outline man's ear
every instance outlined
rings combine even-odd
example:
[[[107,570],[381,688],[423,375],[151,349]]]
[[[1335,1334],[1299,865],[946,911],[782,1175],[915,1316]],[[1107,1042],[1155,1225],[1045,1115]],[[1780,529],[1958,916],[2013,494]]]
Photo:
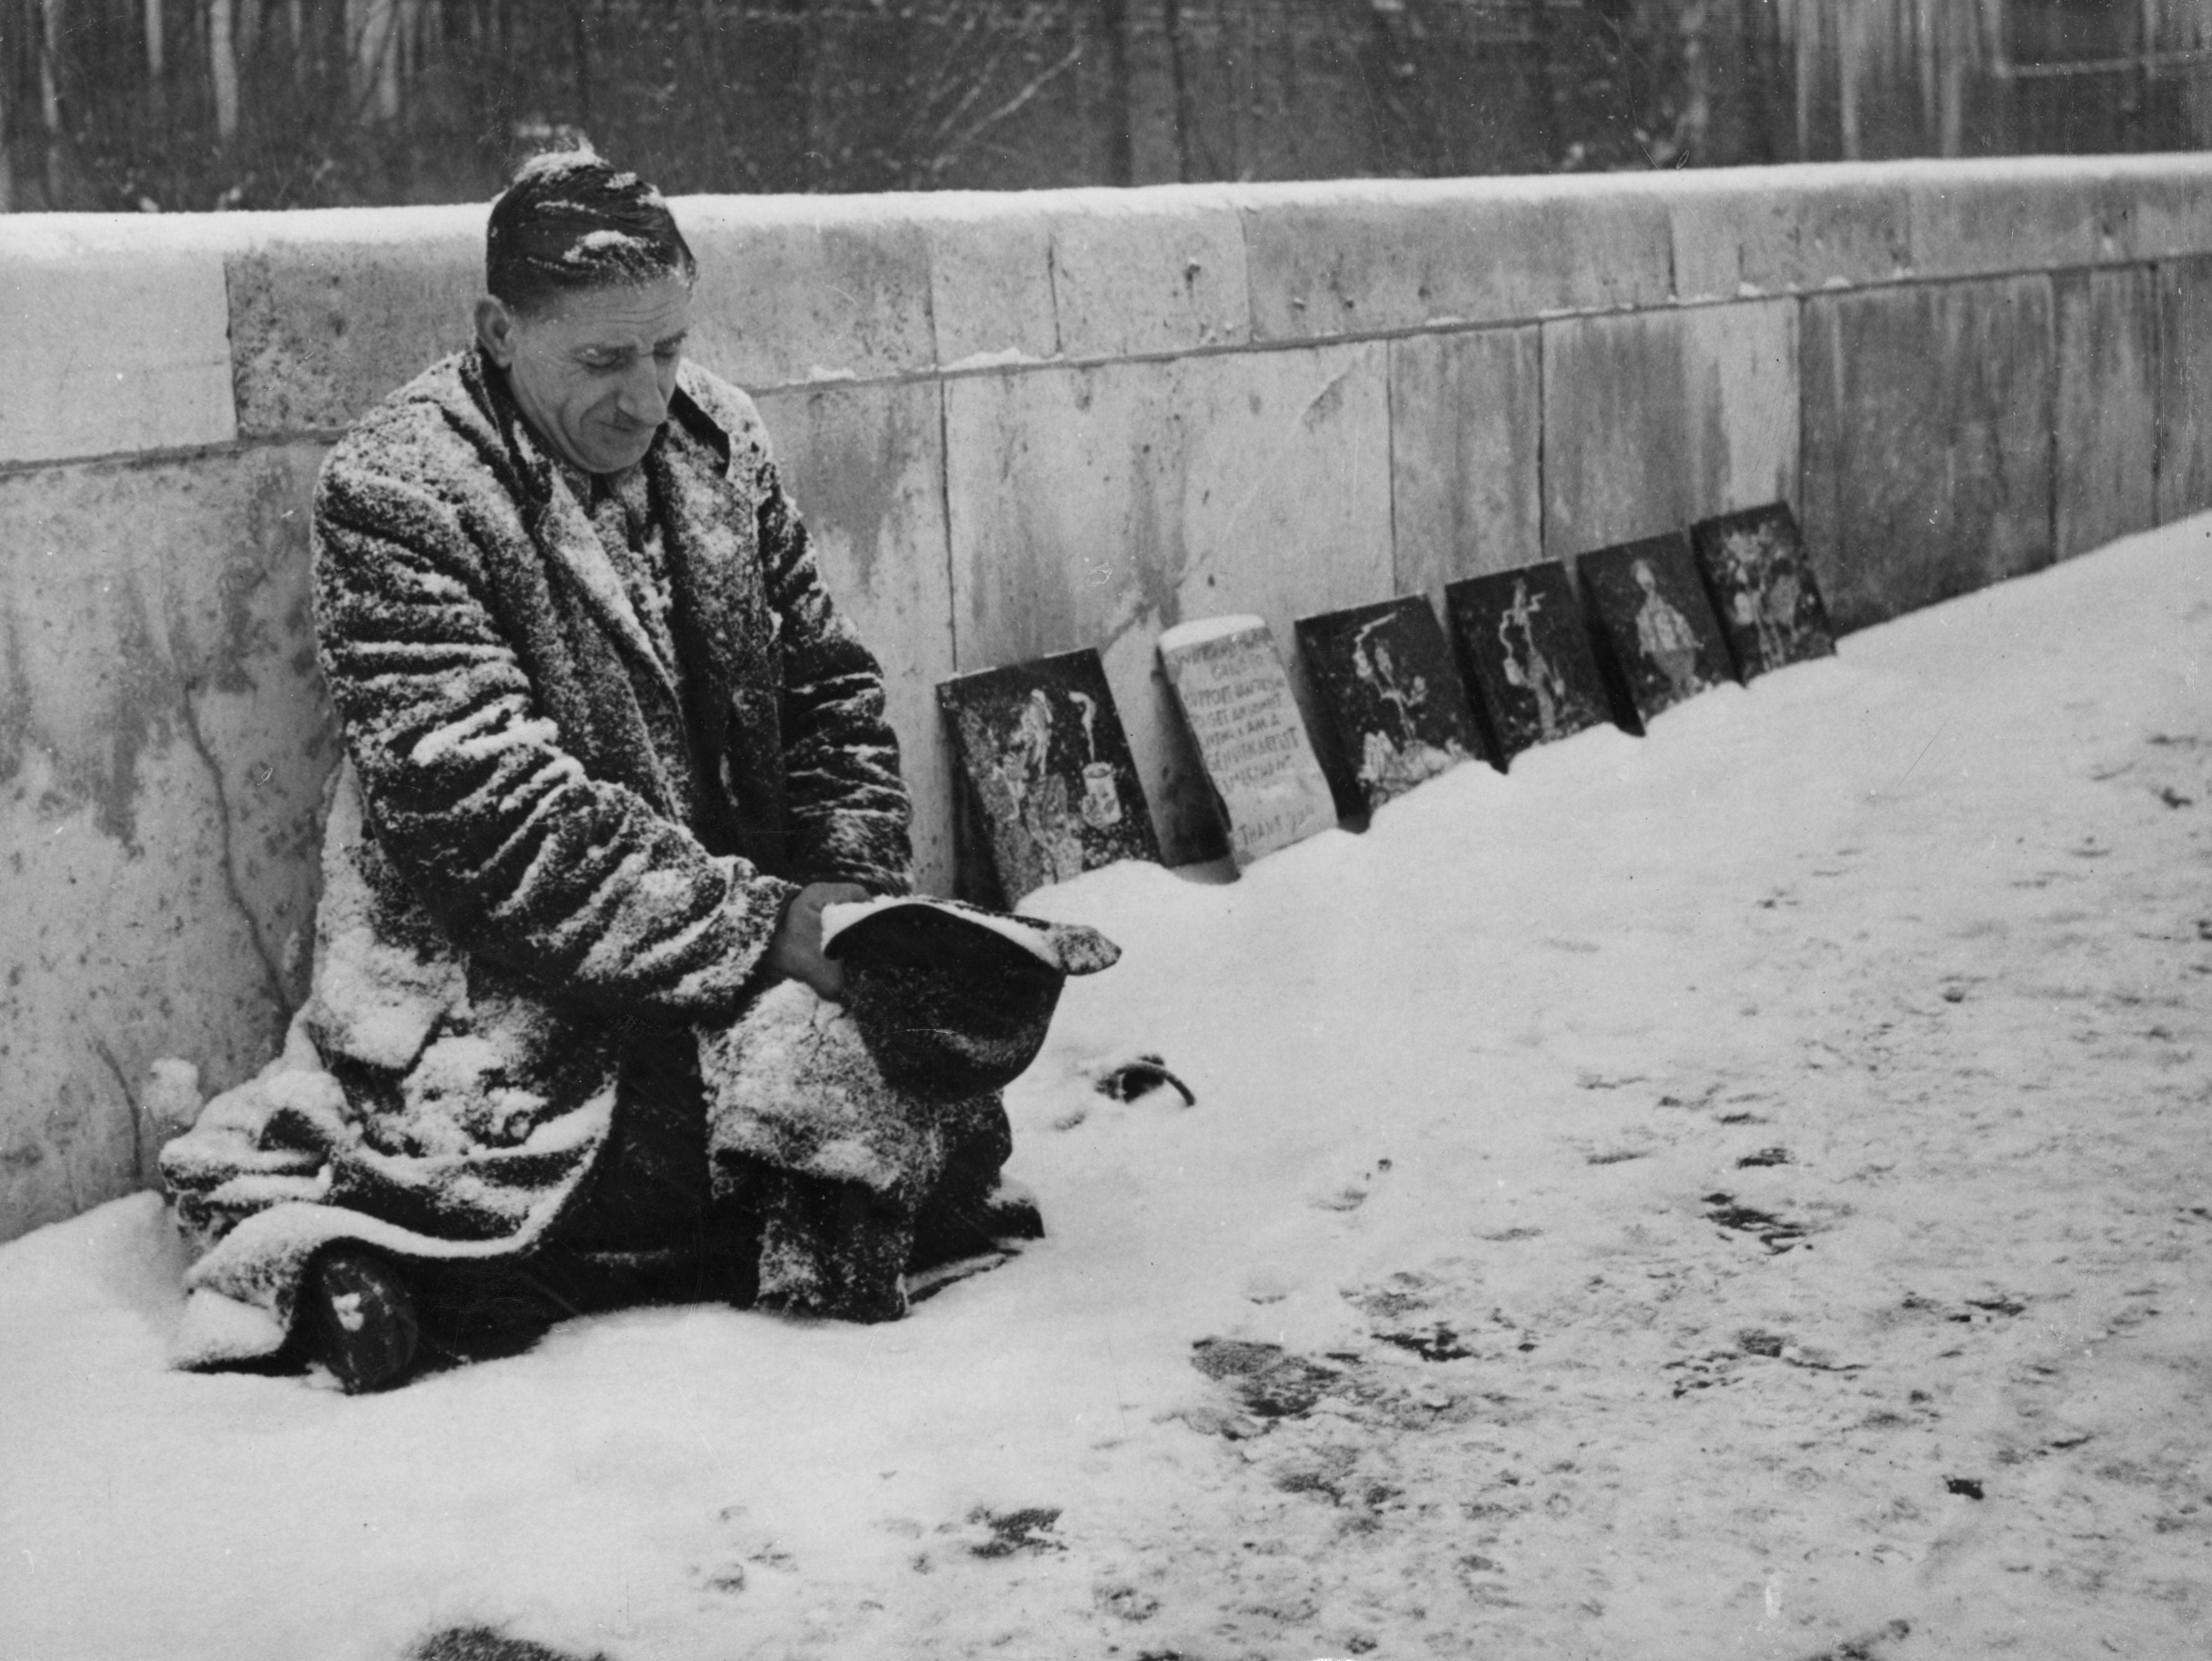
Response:
[[[517,319],[508,306],[496,296],[485,295],[477,301],[475,310],[476,336],[480,349],[495,365],[503,369],[511,366],[516,352]]]

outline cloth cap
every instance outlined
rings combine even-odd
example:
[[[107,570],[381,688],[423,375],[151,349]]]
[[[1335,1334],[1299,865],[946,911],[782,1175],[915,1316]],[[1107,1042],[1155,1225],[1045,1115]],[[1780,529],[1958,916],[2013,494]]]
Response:
[[[823,951],[842,962],[846,971],[845,1006],[886,1080],[929,1100],[954,1100],[1002,1089],[1028,1067],[1041,1049],[1066,977],[1104,970],[1120,958],[1120,948],[1085,925],[1047,922],[940,899],[898,897],[825,909]]]

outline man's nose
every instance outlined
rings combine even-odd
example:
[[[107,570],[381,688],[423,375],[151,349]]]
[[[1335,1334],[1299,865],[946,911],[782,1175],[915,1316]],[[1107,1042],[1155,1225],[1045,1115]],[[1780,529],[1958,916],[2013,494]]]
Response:
[[[617,406],[626,418],[643,425],[658,427],[666,417],[674,383],[673,373],[663,375],[659,361],[647,356],[631,367],[623,380]]]

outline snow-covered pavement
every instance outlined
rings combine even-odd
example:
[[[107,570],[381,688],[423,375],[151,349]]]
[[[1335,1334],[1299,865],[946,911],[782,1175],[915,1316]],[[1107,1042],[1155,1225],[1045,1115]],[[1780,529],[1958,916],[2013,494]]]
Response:
[[[1018,1173],[1040,1196],[1053,1238],[883,1329],[820,1327],[712,1308],[636,1311],[568,1325],[533,1353],[356,1400],[294,1378],[177,1375],[161,1366],[180,1264],[158,1202],[142,1195],[0,1250],[0,1658],[398,1657],[439,1627],[483,1622],[569,1652],[613,1657],[2183,1657],[2212,1646],[2212,519],[2198,519],[1848,639],[1839,658],[1701,697],[1637,739],[1606,730],[1523,757],[1507,777],[1466,766],[1385,809],[1365,836],[1330,832],[1219,886],[1126,866],[1039,896],[1036,910],[1097,924],[1127,949],[1116,970],[1072,984],[1048,1050],[1013,1094]],[[1113,1104],[1087,1089],[1082,1063],[1128,1047],[1160,1050],[1199,1094]]]

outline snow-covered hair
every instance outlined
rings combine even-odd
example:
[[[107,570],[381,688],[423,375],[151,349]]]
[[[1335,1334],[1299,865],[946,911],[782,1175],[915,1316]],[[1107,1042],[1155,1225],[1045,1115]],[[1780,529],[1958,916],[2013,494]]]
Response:
[[[486,279],[489,291],[519,313],[541,312],[570,294],[611,286],[639,284],[674,274],[690,283],[696,277],[696,260],[659,192],[633,173],[617,171],[586,143],[540,154],[524,161],[491,208],[487,234]]]

